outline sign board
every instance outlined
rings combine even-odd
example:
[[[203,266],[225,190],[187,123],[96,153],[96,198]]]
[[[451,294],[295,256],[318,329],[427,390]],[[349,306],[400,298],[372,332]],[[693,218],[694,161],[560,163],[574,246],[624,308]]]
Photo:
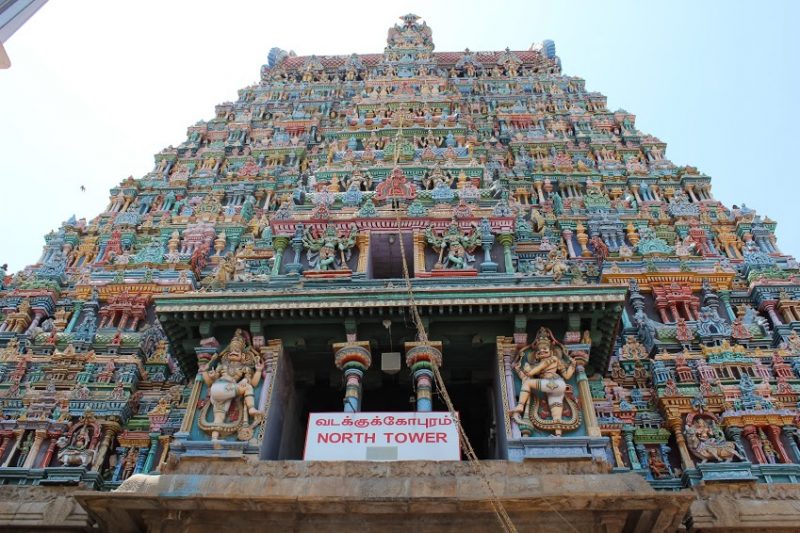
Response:
[[[411,460],[458,461],[460,457],[458,428],[453,416],[447,412],[365,412],[361,413],[310,413],[306,437],[304,460],[337,461],[372,461]]]

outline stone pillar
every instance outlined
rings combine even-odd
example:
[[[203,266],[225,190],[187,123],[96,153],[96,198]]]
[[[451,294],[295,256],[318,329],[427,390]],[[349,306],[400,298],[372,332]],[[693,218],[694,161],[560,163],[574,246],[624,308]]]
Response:
[[[788,464],[793,462],[788,453],[781,440],[781,429],[775,425],[770,425],[765,428],[765,432],[767,435],[781,462]]]
[[[140,446],[136,458],[136,464],[133,471],[131,475],[136,474],[142,473],[143,468],[148,454],[145,453],[146,448]]]
[[[730,300],[730,292],[731,291],[727,290],[720,291],[720,296],[729,319],[732,323],[736,319],[736,315],[731,305]]]
[[[272,275],[279,275],[283,256],[285,250],[288,246],[289,240],[287,237],[275,237],[273,240],[273,246],[275,250],[274,260],[272,270]]]
[[[588,380],[585,371],[585,365],[588,360],[588,354],[583,352],[579,352],[572,356],[577,360],[576,371],[577,369],[577,381],[585,425],[587,436],[592,437],[601,437],[601,431],[597,420]]]
[[[154,432],[149,434],[150,440],[150,444],[146,458],[143,466],[142,473],[148,474],[152,470],[158,448],[160,432]]]
[[[758,431],[754,426],[745,426],[743,429],[743,435],[747,440],[753,454],[754,462],[760,464],[764,464],[768,463],[767,459],[764,453],[763,448]]]
[[[800,448],[798,448],[797,442],[795,438],[797,429],[796,427],[791,425],[787,425],[782,427],[782,431],[784,436],[786,436],[790,448],[794,457],[794,461],[791,462],[800,463]],[[0,457],[2,457],[2,447],[0,447]]]
[[[564,229],[562,232],[562,236],[565,242],[567,248],[568,254],[570,258],[575,258],[576,254],[573,243],[572,238],[573,232],[569,229]]]
[[[508,406],[513,406],[516,404],[512,366],[512,360],[514,353],[510,345],[505,347],[502,355],[503,359],[503,364],[504,378],[506,385],[506,401]],[[521,434],[517,422],[512,418],[510,419],[512,438],[520,438]]]
[[[743,440],[742,439],[742,429],[738,427],[733,426],[726,428],[726,433],[729,438],[733,440],[736,445],[738,450],[745,458],[745,460],[748,460]]]
[[[32,468],[35,460],[38,454],[45,437],[46,437],[46,430],[35,430],[34,436],[34,440],[22,468]]]
[[[669,426],[674,435],[683,466],[684,471],[695,468],[695,464],[691,457],[687,447],[680,417],[668,419]]]
[[[98,472],[102,466],[106,455],[116,433],[118,426],[116,427],[107,427],[104,433],[103,440],[92,462],[91,471]]]
[[[623,437],[625,441],[626,449],[631,466],[632,469],[641,469],[642,467],[639,462],[634,443],[633,442],[633,427],[626,425],[623,429]]]
[[[371,364],[371,356],[368,341],[351,341],[353,342],[334,343],[335,366],[343,371],[346,383],[344,401],[344,412],[357,412],[361,411],[362,383],[363,375]]]
[[[80,301],[76,301],[73,305],[73,312],[69,322],[65,329],[65,333],[70,333],[76,325],[83,306],[84,302]]]
[[[775,308],[777,301],[765,301],[760,305],[760,310],[766,311],[769,317],[772,322],[773,328],[782,325],[782,321],[777,314]]]
[[[2,464],[2,467],[8,467],[18,447],[24,436],[25,430],[20,428],[13,430],[13,433],[15,438],[12,447],[5,460]]]
[[[622,436],[619,434],[612,434],[611,437],[611,444],[616,466],[622,468],[626,468],[623,457],[620,450],[620,447],[622,443]]]
[[[503,249],[504,261],[505,269],[506,273],[515,273],[511,251],[511,246],[513,242],[513,234],[505,233],[501,234],[497,237],[497,241],[502,245]]]
[[[52,459],[57,443],[57,441],[61,434],[59,431],[55,433],[50,433],[47,435],[49,439],[49,444],[47,450],[43,459],[41,463],[40,468],[44,468],[48,467]]]
[[[116,467],[113,476],[112,481],[119,481],[121,477],[126,455],[129,447],[121,446],[116,448],[118,459]]]
[[[434,364],[437,369],[442,363],[441,342],[409,342],[405,342],[406,356],[406,364],[411,370],[415,385],[417,412],[428,412],[432,410],[432,395],[434,376]]]

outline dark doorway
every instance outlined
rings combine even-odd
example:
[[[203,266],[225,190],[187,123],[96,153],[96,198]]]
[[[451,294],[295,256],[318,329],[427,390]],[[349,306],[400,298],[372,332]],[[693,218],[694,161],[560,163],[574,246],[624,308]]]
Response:
[[[377,234],[373,233],[370,238],[370,260],[367,274],[373,279],[400,279],[404,278],[400,240],[398,233]],[[413,242],[411,232],[401,233],[405,257],[409,273],[409,277],[414,278],[413,251]]]

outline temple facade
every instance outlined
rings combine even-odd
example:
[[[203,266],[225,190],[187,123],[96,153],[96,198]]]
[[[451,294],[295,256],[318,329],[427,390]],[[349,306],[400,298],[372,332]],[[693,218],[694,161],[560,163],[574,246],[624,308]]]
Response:
[[[0,274],[0,526],[18,530],[209,531],[238,527],[280,531],[531,531],[794,531],[800,521],[800,278],[797,261],[777,248],[774,222],[744,206],[725,207],[712,196],[710,176],[668,160],[664,142],[637,129],[633,113],[607,110],[605,95],[587,90],[583,79],[563,74],[552,40],[523,51],[435,52],[430,26],[408,14],[390,29],[383,53],[300,57],[274,47],[256,82],[189,129],[185,140],[156,154],[151,172],[113,187],[106,210],[90,220],[72,218],[47,236],[41,258],[16,274]],[[409,428],[424,415],[459,434],[452,461],[424,455],[402,460]],[[310,445],[344,444],[345,460],[310,460]],[[360,447],[367,427],[381,427],[389,445]],[[311,443],[310,419],[330,431]],[[435,447],[445,433],[417,433]]]

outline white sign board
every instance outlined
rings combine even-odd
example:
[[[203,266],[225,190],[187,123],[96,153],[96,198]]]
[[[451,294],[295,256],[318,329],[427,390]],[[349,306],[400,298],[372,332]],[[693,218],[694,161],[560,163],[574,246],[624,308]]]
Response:
[[[364,412],[360,413],[310,413],[303,460],[340,461],[362,461],[419,460],[456,461],[461,459],[457,423],[449,412]]]

